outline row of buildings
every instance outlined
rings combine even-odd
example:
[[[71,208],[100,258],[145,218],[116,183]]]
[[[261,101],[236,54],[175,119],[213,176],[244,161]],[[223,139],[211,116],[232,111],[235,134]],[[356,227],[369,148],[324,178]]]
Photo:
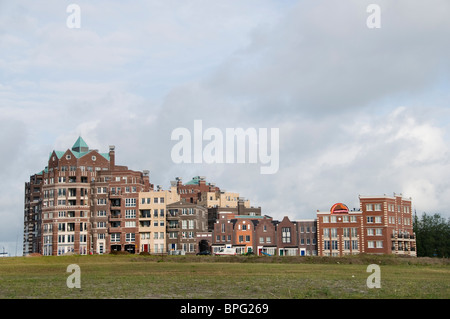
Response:
[[[262,213],[261,207],[254,207],[237,193],[228,192],[198,176],[184,184],[181,178],[172,181],[169,189],[165,190],[150,183],[148,171],[134,171],[115,163],[115,147],[110,145],[108,154],[90,149],[80,136],[71,149],[51,152],[48,163],[44,170],[29,177],[30,181],[25,183],[24,235],[23,254],[62,255],[70,253],[81,254],[102,254],[117,251],[125,251],[136,254],[144,252],[160,254],[193,254],[203,251],[216,252],[222,248],[233,247],[239,253],[248,253],[272,255],[305,255],[338,256],[361,253],[417,255],[412,223],[411,200],[400,195],[388,196],[360,196],[360,208],[351,210],[341,203],[336,204],[326,211],[317,211],[315,218],[306,220],[291,220],[286,216],[280,221]]]

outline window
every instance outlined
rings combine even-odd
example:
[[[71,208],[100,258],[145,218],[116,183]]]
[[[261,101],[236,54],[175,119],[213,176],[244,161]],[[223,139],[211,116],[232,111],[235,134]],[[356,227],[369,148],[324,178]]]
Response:
[[[329,250],[330,248],[330,241],[329,240],[325,240],[324,243],[324,250]]]
[[[104,198],[101,198],[97,199],[97,205],[106,205],[106,199]]]
[[[349,250],[350,248],[350,241],[349,240],[345,240],[344,243],[344,248],[345,250]]]
[[[136,205],[136,198],[126,198],[125,201],[125,206],[128,207],[135,207]]]
[[[291,231],[290,227],[282,227],[282,243],[290,243],[291,241]]]
[[[136,227],[136,221],[126,221],[125,223],[125,227]]]
[[[382,217],[380,216],[376,216],[375,219],[375,223],[381,223],[382,221]]]
[[[324,228],[323,231],[323,235],[325,238],[329,238],[330,234],[329,232],[329,228]]]
[[[373,211],[373,204],[366,204],[366,211]]]
[[[336,238],[337,236],[337,228],[331,228],[331,236],[332,238]]]
[[[381,211],[382,209],[381,204],[374,204],[374,210],[377,211]]]
[[[136,218],[136,210],[126,210],[125,218],[130,219],[132,218]]]
[[[372,216],[367,216],[367,223],[374,223],[374,217]]]
[[[187,229],[187,220],[183,220],[181,221],[182,223],[182,227],[180,228],[184,229]]]
[[[106,226],[106,222],[97,222],[97,228],[105,228]]]
[[[111,236],[111,242],[120,242],[120,233],[112,233]]]
[[[250,235],[246,235],[245,238],[246,236],[246,242],[250,242]]]
[[[104,210],[100,210],[102,211],[97,211],[97,217],[106,217],[106,211]]]
[[[372,228],[368,228],[367,231],[367,235],[369,236],[373,236],[374,234],[374,229]]]
[[[135,233],[126,233],[126,241],[129,242],[134,242],[135,240]]]
[[[329,216],[324,216],[323,219],[323,223],[329,223]]]
[[[376,241],[376,248],[383,248],[383,241]]]
[[[337,250],[338,248],[338,241],[336,240],[332,240],[332,248],[333,250]]]
[[[189,220],[189,229],[194,229],[194,220]]]
[[[348,238],[350,233],[349,232],[349,228],[343,228],[343,237],[344,237]]]

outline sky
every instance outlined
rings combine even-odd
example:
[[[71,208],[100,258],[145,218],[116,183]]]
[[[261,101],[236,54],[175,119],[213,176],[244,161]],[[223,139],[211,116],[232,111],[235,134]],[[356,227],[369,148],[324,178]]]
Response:
[[[4,246],[11,255],[22,254],[24,185],[30,176],[45,168],[51,150],[68,150],[80,135],[91,148],[107,153],[109,144],[116,146],[116,163],[138,171],[149,170],[151,183],[167,189],[176,176],[186,182],[199,174],[226,191],[238,192],[266,214],[278,219],[288,216],[291,220],[315,218],[317,210],[327,210],[338,201],[359,208],[358,196],[400,193],[412,200],[414,210],[450,217],[450,142],[449,76],[450,72],[450,2],[446,0],[369,0],[284,0],[213,0],[117,1],[0,1],[0,202],[0,251]],[[170,138],[175,128],[185,128],[194,133],[194,120],[202,120],[203,129],[216,128],[224,134],[227,128],[279,129],[279,169],[273,174],[261,174],[261,163],[175,163],[170,154],[176,142]],[[367,22],[374,12],[367,9],[370,4],[377,4],[379,28],[369,28]],[[71,28],[74,11],[67,9],[71,3],[79,7],[79,27]]]

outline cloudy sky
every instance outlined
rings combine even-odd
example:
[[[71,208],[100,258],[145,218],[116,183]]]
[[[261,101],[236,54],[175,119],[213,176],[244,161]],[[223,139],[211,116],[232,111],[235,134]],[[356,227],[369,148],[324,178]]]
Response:
[[[314,218],[317,209],[328,210],[336,201],[358,208],[358,195],[377,195],[399,193],[412,198],[416,212],[439,213],[450,218],[449,106],[450,42],[450,2],[446,0],[344,0],[230,0],[226,1],[198,0],[134,1],[132,5],[123,1],[0,1],[0,159],[1,163],[0,206],[0,251],[3,245],[13,255],[22,251],[24,184],[31,175],[44,169],[51,150],[67,150],[80,134],[91,148],[107,152],[109,145],[116,145],[116,162],[136,170],[150,169],[151,182],[167,188],[177,175],[186,182],[196,175],[202,175],[225,190],[238,192],[269,215],[280,219],[286,215],[293,219]],[[170,151],[177,142],[170,140],[173,129],[183,127],[193,132],[194,120],[201,120],[205,128],[279,128],[279,169],[276,174],[260,175],[261,164],[174,164]],[[380,28],[367,28],[367,6],[375,2],[381,9]],[[80,28],[69,28],[67,6],[73,2],[80,7]]]

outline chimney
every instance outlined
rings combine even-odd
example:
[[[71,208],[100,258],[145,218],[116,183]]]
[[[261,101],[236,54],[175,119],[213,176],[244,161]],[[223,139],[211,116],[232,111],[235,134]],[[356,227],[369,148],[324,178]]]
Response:
[[[149,191],[150,189],[149,174],[149,170],[143,170],[143,177],[144,191]]]
[[[114,145],[110,145],[109,148],[110,165],[110,171],[113,171],[115,168],[115,147]]]

